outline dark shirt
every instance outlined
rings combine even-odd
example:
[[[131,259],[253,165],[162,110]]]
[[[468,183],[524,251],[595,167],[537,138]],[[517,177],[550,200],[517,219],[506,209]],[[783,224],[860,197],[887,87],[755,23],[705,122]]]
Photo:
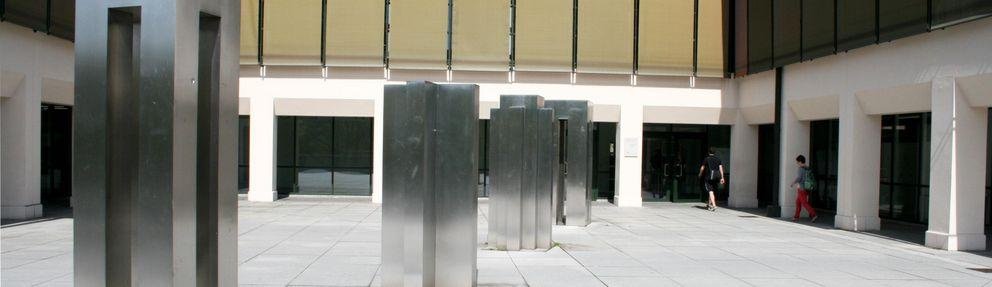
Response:
[[[722,164],[721,160],[715,156],[710,155],[706,157],[702,163],[705,168],[705,173],[702,177],[706,180],[711,180],[710,174],[714,171],[718,173],[716,179],[719,180],[723,176],[720,172],[720,167]]]

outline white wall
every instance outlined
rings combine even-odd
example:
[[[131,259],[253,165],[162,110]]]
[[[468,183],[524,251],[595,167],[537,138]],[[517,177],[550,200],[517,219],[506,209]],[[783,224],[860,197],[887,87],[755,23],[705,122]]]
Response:
[[[29,29],[7,23],[0,23],[0,89],[2,93],[0,101],[0,152],[2,156],[0,163],[0,195],[0,205],[2,205],[2,219],[22,219],[42,216],[42,210],[40,198],[40,109],[42,101],[53,103],[71,105],[73,95],[72,86],[74,75],[74,53],[72,43],[55,37],[33,32]]]

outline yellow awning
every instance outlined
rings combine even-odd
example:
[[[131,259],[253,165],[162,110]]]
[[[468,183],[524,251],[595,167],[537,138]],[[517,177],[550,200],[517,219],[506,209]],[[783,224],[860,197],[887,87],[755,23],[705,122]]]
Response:
[[[697,53],[697,76],[704,77],[723,77],[724,68],[723,25],[723,0],[699,0],[699,23]]]
[[[240,32],[240,64],[245,65],[258,65],[258,60],[257,54],[258,52],[258,0],[241,0],[241,7]]]
[[[586,73],[604,73],[627,74],[631,73],[633,69],[633,22],[634,0],[580,0],[578,9],[577,66],[576,71]]]
[[[694,0],[641,0],[639,9],[638,58],[638,74],[645,75],[657,75],[688,76],[692,74],[693,52],[692,40],[693,32]]]
[[[516,3],[516,26],[515,49],[515,69],[522,71],[559,71],[570,72],[572,67],[572,26],[573,0],[523,0]]]
[[[385,1],[377,0],[327,0],[326,25],[325,65],[330,66],[375,67],[380,67],[384,66],[383,57],[385,6]]]
[[[389,68],[406,69],[425,69],[442,70],[447,69],[447,57],[446,53],[447,41],[448,0],[391,0],[390,5],[389,59]]]
[[[509,71],[509,40],[510,4],[508,0],[466,0],[464,1],[455,1],[453,6],[452,69],[457,70],[492,71]]]
[[[322,0],[299,0],[289,1],[283,0],[281,1],[264,1],[263,40],[263,65],[320,65],[322,10]]]

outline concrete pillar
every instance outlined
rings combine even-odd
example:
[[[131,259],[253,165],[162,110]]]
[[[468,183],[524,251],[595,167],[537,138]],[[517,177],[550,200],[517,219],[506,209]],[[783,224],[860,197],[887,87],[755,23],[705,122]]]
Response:
[[[881,116],[866,114],[855,96],[850,94],[840,96],[839,111],[839,127],[837,212],[835,218],[835,227],[847,230],[878,230],[880,226],[880,220],[878,215],[879,203],[880,172],[881,130]]]
[[[809,123],[804,121],[799,120],[786,102],[782,104],[781,118],[782,122],[781,127],[780,165],[779,184],[779,205],[781,208],[781,218],[792,218],[795,210],[795,203],[797,191],[791,186],[797,174],[797,166],[794,159],[799,155],[809,156]]]
[[[382,174],[383,168],[383,120],[384,112],[383,95],[378,93],[375,97],[373,121],[373,154],[372,187],[372,203],[382,203],[382,190],[383,178]]]
[[[12,97],[2,99],[0,103],[2,131],[0,135],[2,158],[0,162],[0,171],[4,176],[1,189],[2,219],[28,219],[42,216],[42,208],[40,196],[40,141],[41,79],[38,75],[28,74],[21,83],[19,88],[15,90]]]
[[[984,231],[986,157],[987,109],[983,107],[971,107],[963,93],[957,88],[953,78],[940,78],[932,81],[932,96],[931,155],[929,211],[929,223],[925,238],[925,246],[949,250],[984,250],[986,246],[986,239]]]
[[[250,107],[249,170],[249,186],[248,197],[249,201],[271,202],[277,198],[276,183],[276,145],[277,141],[276,120],[274,112],[274,101],[271,93],[265,92],[252,95],[250,99],[251,103]]]
[[[616,184],[615,205],[623,207],[641,207],[641,181],[643,126],[643,105],[636,103],[624,103],[620,108],[620,118],[617,128]]]
[[[728,201],[728,206],[736,208],[758,208],[757,190],[758,156],[758,145],[759,137],[758,126],[749,124],[744,120],[743,115],[738,114],[736,121],[732,127],[731,134],[731,156],[729,164],[730,178],[729,185],[730,189]]]

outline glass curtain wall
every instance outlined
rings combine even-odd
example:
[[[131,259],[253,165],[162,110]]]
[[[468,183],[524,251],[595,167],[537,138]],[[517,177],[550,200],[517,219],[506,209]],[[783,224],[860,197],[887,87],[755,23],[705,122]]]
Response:
[[[814,208],[833,211],[836,210],[837,195],[838,148],[839,142],[838,138],[839,132],[839,120],[834,119],[832,120],[812,121],[810,124],[810,151],[808,163],[814,173],[817,180],[817,187],[810,195],[810,200]]]
[[[992,109],[989,109],[988,113],[987,150],[987,167],[986,172],[987,176],[986,183],[986,203],[985,207],[986,217],[986,227],[988,230],[988,226],[992,221],[992,213],[990,213],[990,209],[992,209]],[[992,249],[992,246],[988,247]]]
[[[238,189],[239,193],[247,193],[249,184],[248,177],[249,150],[250,126],[250,121],[249,116],[239,116],[239,127],[238,150]]]
[[[593,126],[593,138],[594,142],[593,153],[593,159],[594,173],[592,181],[593,192],[600,198],[606,198],[612,202],[615,194],[615,161],[616,157],[615,153],[616,135],[616,123],[600,122],[596,122]]]
[[[342,117],[308,117],[278,116],[277,121],[277,190],[280,195],[292,194],[371,195],[372,147],[372,118]]]
[[[879,213],[880,217],[915,223],[926,223],[928,219],[930,148],[930,128],[931,120],[930,113],[916,113],[914,114],[888,115],[882,117],[882,136],[880,192],[880,202]]]

